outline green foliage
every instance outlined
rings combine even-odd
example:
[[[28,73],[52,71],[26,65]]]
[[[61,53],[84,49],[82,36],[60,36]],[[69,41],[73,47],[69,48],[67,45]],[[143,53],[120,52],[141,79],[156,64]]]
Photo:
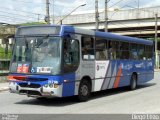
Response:
[[[45,25],[47,23],[43,22],[29,22],[25,23],[19,25],[21,26],[25,26],[38,25]]]
[[[8,53],[9,54],[5,54],[5,48],[1,47],[0,48],[0,59],[10,59],[11,57],[11,50],[9,48]]]
[[[0,48],[0,53],[5,51],[5,49],[1,47]]]
[[[150,38],[147,40],[155,41],[155,38]],[[160,42],[160,38],[157,38],[157,41]]]

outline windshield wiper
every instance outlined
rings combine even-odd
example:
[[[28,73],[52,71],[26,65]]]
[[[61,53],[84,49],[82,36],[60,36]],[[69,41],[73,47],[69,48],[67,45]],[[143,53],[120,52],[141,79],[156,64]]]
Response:
[[[47,39],[49,36],[49,34],[47,35],[42,38],[41,39],[40,43],[39,43],[35,46],[37,46],[38,49],[40,47],[38,46],[44,45],[42,44],[46,42],[42,40],[45,39]]]

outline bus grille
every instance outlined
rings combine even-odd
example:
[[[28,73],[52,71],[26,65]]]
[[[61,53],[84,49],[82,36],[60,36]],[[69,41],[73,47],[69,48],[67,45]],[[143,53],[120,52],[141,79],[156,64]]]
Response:
[[[33,84],[32,82],[31,84],[25,83],[19,83],[19,86],[22,87],[35,88],[40,88],[42,86],[38,84]]]

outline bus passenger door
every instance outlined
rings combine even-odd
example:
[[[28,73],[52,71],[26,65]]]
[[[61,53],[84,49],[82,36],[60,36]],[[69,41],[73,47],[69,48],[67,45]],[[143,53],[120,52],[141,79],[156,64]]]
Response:
[[[77,80],[76,75],[77,77],[76,72],[79,68],[80,57],[79,42],[77,39],[72,38],[68,38],[63,40],[63,55],[62,53],[63,57],[63,79],[62,77],[63,83],[63,87],[62,94],[63,98],[65,96],[70,96],[75,95],[75,82],[76,78]]]

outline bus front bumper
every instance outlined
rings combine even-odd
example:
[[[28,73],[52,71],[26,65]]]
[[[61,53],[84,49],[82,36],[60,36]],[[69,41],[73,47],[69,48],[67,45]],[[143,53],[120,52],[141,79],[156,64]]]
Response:
[[[16,93],[22,95],[27,95],[29,97],[61,97],[61,85],[57,86],[57,88],[52,87],[52,88],[48,86],[49,87],[43,86],[37,88],[29,87],[24,86],[26,87],[23,87],[21,86],[15,82],[10,82],[9,85],[9,91],[12,93]]]

